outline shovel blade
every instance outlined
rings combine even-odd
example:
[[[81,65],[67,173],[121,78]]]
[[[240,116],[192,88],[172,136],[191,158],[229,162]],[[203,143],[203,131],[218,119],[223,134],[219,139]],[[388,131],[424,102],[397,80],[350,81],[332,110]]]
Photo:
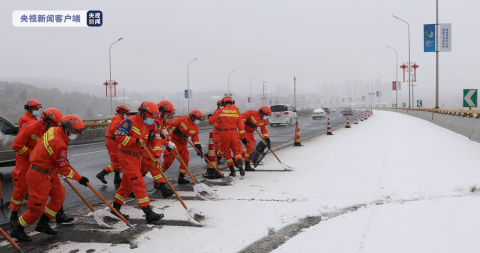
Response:
[[[195,208],[191,208],[186,211],[186,213],[187,219],[191,222],[195,224],[198,224],[203,221],[207,218],[207,216],[201,212],[201,211]]]
[[[292,171],[293,169],[293,168],[283,162],[281,162],[281,166],[282,166],[284,170],[288,171]]]
[[[138,224],[140,225],[133,226],[121,232],[120,233],[121,237],[127,237],[133,234],[138,232],[149,228],[148,225],[144,224]]]
[[[108,228],[111,228],[111,226],[104,222],[103,218],[105,217],[109,217],[117,220],[121,220],[117,216],[103,209],[98,209],[100,210],[96,210],[93,215],[95,220],[100,226]]]
[[[207,200],[218,197],[214,191],[209,187],[206,185],[202,183],[201,183],[194,185],[194,191],[198,197],[203,198],[201,199]]]

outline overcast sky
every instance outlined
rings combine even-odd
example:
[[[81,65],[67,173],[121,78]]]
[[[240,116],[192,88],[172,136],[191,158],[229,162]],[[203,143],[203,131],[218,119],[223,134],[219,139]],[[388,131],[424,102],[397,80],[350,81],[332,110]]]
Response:
[[[399,52],[399,65],[408,59],[407,25],[391,16],[395,15],[408,21],[411,27],[411,58],[420,66],[417,77],[419,88],[434,96],[435,76],[435,53],[423,53],[423,24],[435,24],[435,1],[417,0],[394,1],[390,0],[284,1],[225,1],[85,1],[0,1],[0,77],[55,77],[85,82],[99,85],[99,89],[105,89],[101,85],[109,76],[108,50],[111,43],[123,36],[123,40],[112,46],[112,77],[128,90],[161,90],[172,92],[184,90],[187,85],[186,68],[189,61],[199,58],[190,65],[190,86],[192,90],[227,88],[227,74],[236,69],[230,76],[231,91],[248,92],[249,80],[254,77],[254,91],[259,89],[261,80],[271,85],[287,83],[293,84],[293,76],[297,76],[297,88],[300,92],[317,91],[317,85],[326,82],[342,83],[354,79],[365,81],[367,76],[373,79],[379,78],[372,70],[379,72],[384,83],[395,80],[395,52],[385,46],[389,45]],[[461,0],[452,1],[440,0],[439,23],[452,23],[452,52],[440,54],[440,78],[441,97],[448,91],[460,94],[462,88],[480,88],[478,74],[480,67],[480,61],[477,55],[480,30],[476,28],[480,18],[478,14],[480,2]],[[20,28],[12,26],[12,14],[13,10],[101,10],[104,15],[104,25],[99,28]],[[400,79],[403,73],[398,69]]]

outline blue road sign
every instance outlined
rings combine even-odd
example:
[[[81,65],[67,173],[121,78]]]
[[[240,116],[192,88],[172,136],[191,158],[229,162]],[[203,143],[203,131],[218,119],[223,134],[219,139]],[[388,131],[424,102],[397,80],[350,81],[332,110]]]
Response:
[[[424,52],[435,52],[435,24],[425,24],[424,27]]]
[[[184,95],[185,93],[185,98],[188,98],[188,90],[185,90]]]

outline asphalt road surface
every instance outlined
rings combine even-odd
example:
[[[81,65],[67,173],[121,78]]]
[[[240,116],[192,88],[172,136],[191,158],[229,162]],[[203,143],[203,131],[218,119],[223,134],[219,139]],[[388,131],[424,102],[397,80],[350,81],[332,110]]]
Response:
[[[87,177],[90,181],[91,185],[97,189],[106,199],[112,201],[116,191],[113,182],[113,172],[106,177],[108,184],[104,185],[94,176],[110,163],[109,157],[104,143],[96,143],[70,147],[68,156],[71,164],[83,176]],[[313,120],[311,115],[298,116],[299,125],[301,130],[301,136],[306,136],[327,130],[327,119],[321,119]],[[282,125],[273,127],[268,126],[269,135],[273,146],[294,140],[295,131],[295,125],[291,126]],[[2,182],[3,196],[4,203],[10,201],[11,194],[13,189],[11,174],[12,167],[0,167],[0,174]],[[64,207],[67,212],[86,206],[71,188],[65,182],[66,196]],[[189,168],[194,175],[203,174],[206,170],[206,165],[205,161],[197,156],[193,148],[189,148],[190,152],[190,161]],[[92,205],[101,202],[95,194],[89,189],[73,181],[74,185]],[[328,116],[331,122],[332,128],[345,124],[345,118],[338,112]],[[199,138],[205,154],[208,149],[208,140],[210,129],[200,130]],[[179,164],[176,160],[166,173],[166,176],[173,181],[178,177],[178,170]],[[10,210],[6,208],[0,208],[0,224],[4,224],[8,222],[10,214]],[[153,190],[153,179],[150,177],[145,177],[147,190]],[[22,213],[26,208],[26,200],[22,210]],[[354,117],[350,117],[351,124],[353,124]],[[196,177],[201,180],[201,175]],[[257,134],[256,136],[257,142],[259,141]]]

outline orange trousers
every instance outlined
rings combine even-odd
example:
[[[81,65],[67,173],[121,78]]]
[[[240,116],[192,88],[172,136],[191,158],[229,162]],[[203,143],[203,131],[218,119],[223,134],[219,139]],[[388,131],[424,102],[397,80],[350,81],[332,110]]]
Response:
[[[184,141],[183,143],[177,140],[172,138],[172,142],[176,145],[176,149],[187,166],[188,166],[189,162],[189,152],[186,144]],[[164,160],[162,166],[163,170],[165,171],[169,169],[175,159],[175,156],[172,149],[172,153],[167,150],[165,150],[164,153]],[[180,164],[179,168],[179,172],[185,175],[186,175],[186,168],[185,168]]]
[[[214,126],[212,133],[213,133],[214,143],[215,143],[214,146],[215,151],[217,154],[217,156],[223,157],[224,155],[222,151],[220,150],[221,148],[221,131],[217,129]]]
[[[105,172],[106,170],[107,174],[113,172],[121,172],[122,170],[117,158],[118,154],[118,144],[115,140],[107,139],[106,138],[105,142],[108,152],[110,156],[111,164],[105,167]]]
[[[150,172],[154,180],[154,182],[158,184],[166,182],[158,170],[153,164],[150,159],[143,158],[141,165],[141,170],[142,176],[146,175],[149,171]]]
[[[256,147],[256,141],[253,132],[245,131],[245,138],[246,138],[248,142],[249,143],[245,145],[246,148],[244,156],[245,157],[245,161],[250,161],[249,157]]]
[[[12,179],[14,187],[12,194],[11,200],[8,208],[14,211],[20,211],[27,193],[27,183],[26,176],[30,166],[29,157],[28,155],[22,155],[16,154],[16,164],[12,172]]]
[[[137,205],[141,207],[145,207],[149,205],[150,201],[147,195],[145,187],[145,183],[141,172],[141,168],[142,158],[131,155],[126,154],[119,152],[118,155],[118,159],[119,163],[123,170],[122,180],[119,188],[116,193],[114,200],[117,203],[123,205],[127,197],[131,194],[132,190],[137,200]]]
[[[51,219],[55,217],[57,213],[63,205],[65,198],[65,190],[56,171],[52,171],[47,174],[40,173],[29,168],[26,177],[29,194],[29,199],[27,205],[27,210],[19,218],[19,222],[23,227],[27,227],[35,222],[43,213]],[[50,197],[50,201],[46,204],[49,197]]]
[[[220,134],[221,142],[221,150],[225,156],[226,161],[228,166],[230,166],[234,165],[232,155],[232,151],[236,161],[243,159],[242,158],[242,148],[237,130],[229,130],[225,131],[221,131],[221,136]]]

